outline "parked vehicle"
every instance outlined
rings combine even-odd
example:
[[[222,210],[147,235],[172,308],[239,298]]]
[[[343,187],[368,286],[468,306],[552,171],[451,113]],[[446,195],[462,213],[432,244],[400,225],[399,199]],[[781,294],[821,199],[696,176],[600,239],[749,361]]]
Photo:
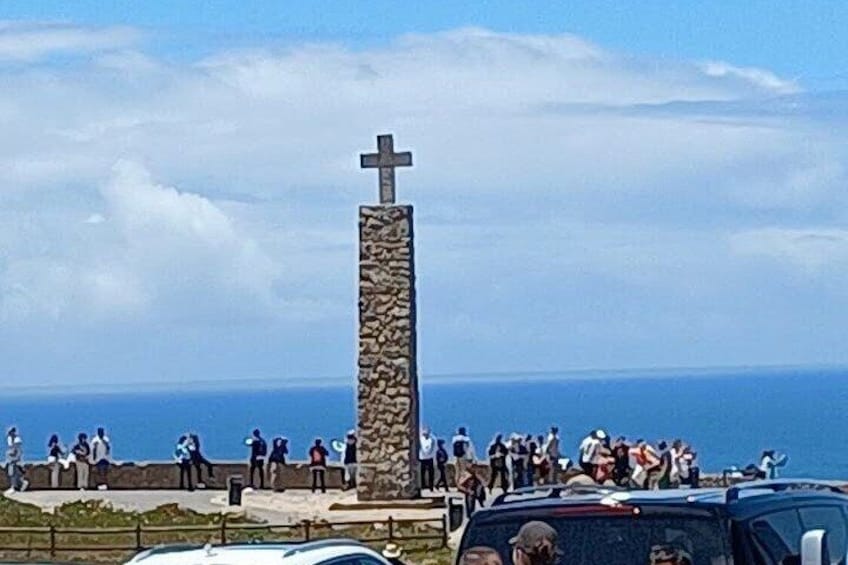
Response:
[[[391,563],[378,552],[354,540],[346,539],[329,539],[312,542],[293,544],[254,543],[226,545],[175,545],[158,547],[141,552],[124,565],[201,565],[205,564],[225,565],[391,565]]]
[[[750,481],[728,488],[688,490],[634,491],[596,486],[551,486],[519,490],[496,498],[490,507],[477,511],[466,526],[457,555],[457,563],[468,548],[488,547],[496,550],[505,564],[513,563],[511,541],[526,522],[543,521],[555,530],[560,563],[566,565],[719,565],[818,565],[845,564],[848,540],[848,498],[834,483],[795,480]]]

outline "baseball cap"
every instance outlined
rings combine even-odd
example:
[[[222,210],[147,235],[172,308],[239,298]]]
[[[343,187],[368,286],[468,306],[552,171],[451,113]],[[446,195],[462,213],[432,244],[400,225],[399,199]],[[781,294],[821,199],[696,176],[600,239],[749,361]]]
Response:
[[[537,521],[531,521],[524,524],[520,529],[516,536],[509,540],[510,545],[519,547],[528,554],[532,555],[541,553],[541,549],[546,546],[550,548],[549,555],[553,556],[564,554],[557,545],[558,535],[555,529],[545,522]]]

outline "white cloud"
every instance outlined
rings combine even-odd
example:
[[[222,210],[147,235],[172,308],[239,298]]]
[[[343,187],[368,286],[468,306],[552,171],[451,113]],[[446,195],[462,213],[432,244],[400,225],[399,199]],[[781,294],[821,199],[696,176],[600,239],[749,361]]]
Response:
[[[735,252],[744,255],[767,257],[816,275],[824,270],[834,271],[841,276],[845,275],[845,270],[848,265],[848,230],[837,228],[806,228],[802,229],[782,228],[766,228],[743,231],[732,235],[730,241]]]
[[[416,167],[398,172],[400,198],[417,204],[422,309],[422,351],[445,351],[458,335],[474,333],[478,349],[431,356],[443,371],[480,362],[508,364],[512,337],[535,358],[534,367],[616,364],[690,363],[736,349],[739,327],[754,332],[759,296],[715,281],[760,279],[749,259],[764,255],[815,267],[841,256],[841,245],[796,243],[797,225],[814,225],[816,234],[843,229],[848,143],[833,118],[844,115],[848,97],[837,93],[821,103],[816,93],[796,94],[802,86],[766,70],[742,68],[731,63],[658,60],[615,52],[572,35],[532,36],[468,29],[400,37],[388,45],[361,49],[323,44],[218,52],[196,62],[165,61],[132,44],[138,34],[99,28],[88,39],[36,41],[0,56],[16,63],[0,67],[0,167],[5,175],[0,197],[0,310],[9,344],[24,323],[50,323],[71,330],[86,324],[99,328],[119,352],[109,333],[131,322],[147,335],[194,327],[190,350],[225,334],[234,353],[227,371],[267,368],[279,359],[326,374],[346,373],[352,354],[355,313],[356,204],[375,199],[376,178],[358,169],[357,153],[373,149],[374,134],[393,130],[398,148],[414,150]],[[72,68],[50,64],[48,54],[89,53]],[[569,345],[558,346],[550,327],[569,327]],[[280,349],[270,332],[301,345]],[[757,353],[738,352],[734,362],[755,362]],[[603,343],[606,327],[621,343]],[[744,300],[748,310],[743,321],[737,303]],[[762,296],[779,296],[778,283]],[[678,346],[666,354],[666,340]]]
[[[10,21],[0,22],[0,61],[10,61],[31,62],[53,54],[66,53],[88,53],[111,50],[128,46],[136,42],[141,36],[136,30],[126,27],[88,28],[59,23],[23,23]]]

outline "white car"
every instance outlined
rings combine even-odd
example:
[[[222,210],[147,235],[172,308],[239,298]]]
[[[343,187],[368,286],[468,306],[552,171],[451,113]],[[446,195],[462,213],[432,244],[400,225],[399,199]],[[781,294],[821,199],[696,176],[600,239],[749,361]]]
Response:
[[[393,565],[379,553],[355,540],[343,539],[329,539],[311,542],[291,544],[273,543],[249,543],[245,544],[193,546],[182,545],[164,546],[142,551],[124,565],[320,565]]]

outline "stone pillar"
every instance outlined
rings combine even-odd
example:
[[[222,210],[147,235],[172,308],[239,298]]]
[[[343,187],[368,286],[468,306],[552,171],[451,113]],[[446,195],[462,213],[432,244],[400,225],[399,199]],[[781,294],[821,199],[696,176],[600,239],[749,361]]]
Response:
[[[419,413],[419,397],[416,354],[416,309],[412,206],[391,205],[387,206],[361,206],[359,213],[360,252],[359,257],[358,443],[358,471],[357,494],[359,500],[402,500],[420,497],[418,473]]]

